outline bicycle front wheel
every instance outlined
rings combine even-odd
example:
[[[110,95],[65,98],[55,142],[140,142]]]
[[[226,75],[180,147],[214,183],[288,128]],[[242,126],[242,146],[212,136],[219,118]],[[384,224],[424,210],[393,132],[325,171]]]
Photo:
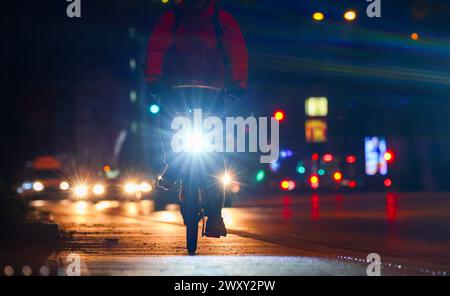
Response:
[[[198,238],[198,221],[196,222],[193,221],[186,225],[186,230],[187,246],[188,254],[192,256],[196,254]]]

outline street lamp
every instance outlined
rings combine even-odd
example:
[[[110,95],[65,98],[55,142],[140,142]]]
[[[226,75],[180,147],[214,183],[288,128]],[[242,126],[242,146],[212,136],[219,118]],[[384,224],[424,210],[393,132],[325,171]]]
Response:
[[[356,19],[357,15],[355,11],[353,10],[349,10],[345,12],[344,15],[345,20],[349,21],[350,22],[354,21]]]
[[[420,38],[419,37],[418,33],[412,33],[411,35],[411,39],[415,41],[416,41]]]
[[[315,12],[314,14],[313,12],[312,18],[316,21],[323,21],[325,16],[324,15],[322,12]]]
[[[284,120],[285,118],[285,113],[283,111],[279,110],[274,113],[274,118],[278,121],[280,122]]]

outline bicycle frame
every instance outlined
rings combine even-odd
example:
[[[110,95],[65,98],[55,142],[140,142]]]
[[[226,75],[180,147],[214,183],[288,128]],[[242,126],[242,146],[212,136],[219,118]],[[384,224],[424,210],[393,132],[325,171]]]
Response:
[[[180,204],[180,208],[187,231],[187,245],[188,253],[192,255],[196,253],[198,234],[198,222],[203,219],[202,234],[204,237],[205,215],[205,207],[208,202],[206,196],[210,189],[218,191],[217,184],[217,171],[225,171],[226,165],[224,154],[220,153],[204,155],[197,153],[182,152],[177,154],[167,150],[167,144],[164,138],[166,131],[161,130],[161,123],[160,121],[159,133],[164,156],[164,169],[158,180],[158,186],[166,190],[170,189],[161,184],[167,174],[180,181],[176,183],[175,189],[178,193],[178,200]],[[165,115],[170,119],[172,119],[173,114],[188,116],[192,108],[203,107],[204,103],[201,98],[184,98],[179,102],[175,103],[179,109],[173,107],[171,115],[167,111]],[[198,85],[180,85],[171,88],[175,90],[202,91],[212,91],[218,93],[216,98],[219,102],[212,102],[212,105],[217,104],[224,106],[222,94],[224,90],[213,87]],[[170,106],[165,105],[162,109],[170,110]],[[169,168],[175,168],[176,172],[171,172]],[[223,197],[222,202],[224,202],[225,194],[223,190]],[[218,113],[223,113],[225,109],[221,109]],[[212,108],[210,103],[208,111]],[[206,158],[207,163],[203,162]]]

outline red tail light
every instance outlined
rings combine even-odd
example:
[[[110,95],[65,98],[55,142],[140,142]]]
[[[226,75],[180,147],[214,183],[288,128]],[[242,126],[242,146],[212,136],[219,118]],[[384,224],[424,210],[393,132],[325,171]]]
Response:
[[[349,155],[346,157],[346,161],[348,164],[352,164],[356,163],[356,159],[357,160],[355,156],[353,155]]]
[[[290,191],[295,189],[296,185],[295,181],[289,180],[282,180],[280,184],[281,189],[286,191]]]
[[[288,180],[284,180],[282,181],[281,181],[280,185],[281,189],[286,190],[288,190],[289,186],[289,182]]]
[[[333,155],[331,154],[327,154],[323,155],[323,161],[325,162],[329,162],[333,161]]]
[[[392,185],[392,180],[390,179],[385,179],[384,182],[385,187],[391,187]]]
[[[313,189],[317,189],[319,186],[320,179],[319,178],[317,175],[312,175],[309,180],[311,188]]]

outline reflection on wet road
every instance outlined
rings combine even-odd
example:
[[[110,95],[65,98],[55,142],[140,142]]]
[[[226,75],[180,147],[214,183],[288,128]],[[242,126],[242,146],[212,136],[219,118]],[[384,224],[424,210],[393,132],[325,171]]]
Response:
[[[359,268],[349,268],[356,273],[365,273],[365,259],[368,253],[379,253],[387,267],[398,268],[402,272],[417,274],[446,274],[450,261],[450,194],[423,194],[382,193],[378,194],[328,195],[315,194],[299,196],[285,195],[255,198],[244,198],[234,201],[235,208],[225,208],[223,215],[230,234],[227,238],[219,240],[200,238],[199,255],[251,256],[298,257],[300,265],[301,257],[320,258],[343,264],[359,263]],[[123,256],[153,256],[184,255],[184,228],[180,226],[182,221],[176,205],[169,205],[166,211],[153,212],[153,201],[125,202],[103,200],[96,203],[81,201],[73,203],[68,201],[34,201],[33,206],[50,211],[55,219],[72,237],[65,247],[96,255],[86,259],[104,263],[109,260],[104,253],[112,251],[103,242],[108,237],[118,237],[121,243],[112,250]],[[319,273],[325,274],[323,267]],[[293,259],[288,262],[297,262]]]

